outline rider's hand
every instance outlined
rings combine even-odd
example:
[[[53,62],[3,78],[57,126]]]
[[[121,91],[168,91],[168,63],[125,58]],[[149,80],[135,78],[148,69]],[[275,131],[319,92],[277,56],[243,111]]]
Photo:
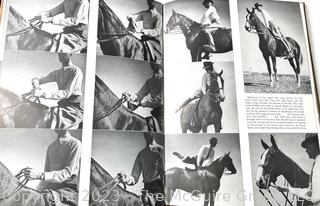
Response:
[[[50,11],[44,11],[40,12],[37,16],[41,17],[44,16],[49,17],[50,15]]]
[[[41,15],[40,20],[42,23],[52,23],[53,22],[53,18],[52,17],[42,16]]]
[[[39,88],[36,88],[35,90],[34,88],[32,92],[33,96],[38,97],[43,97],[44,96],[44,92]]]
[[[35,78],[33,79],[32,80],[32,85],[34,89],[39,88],[40,83],[39,80],[40,79]]]
[[[119,177],[119,178],[121,182],[126,183],[129,181],[127,175],[121,172],[116,175]]]
[[[32,168],[26,168],[25,172],[24,170],[24,175],[26,179],[33,180],[38,180],[43,179],[44,175],[44,173],[42,172],[40,172]]]

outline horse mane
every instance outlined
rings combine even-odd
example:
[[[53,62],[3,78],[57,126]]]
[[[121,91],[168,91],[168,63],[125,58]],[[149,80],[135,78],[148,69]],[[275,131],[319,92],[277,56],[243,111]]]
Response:
[[[9,13],[10,13],[16,18],[18,25],[22,24],[24,26],[29,26],[29,24],[28,20],[24,17],[15,9],[11,6],[9,6]]]
[[[126,28],[123,24],[122,22],[113,11],[105,2],[104,0],[99,0],[99,14],[98,18],[99,24],[98,22],[99,30],[103,33],[105,33],[107,31],[107,27],[111,27],[118,28],[120,33],[127,33],[127,29]]]
[[[17,180],[5,165],[0,161],[0,178],[1,182],[0,187],[1,195],[5,194],[9,192],[7,191],[13,191],[16,187],[17,183],[18,184]],[[1,199],[1,196],[0,197]]]
[[[0,87],[0,96],[2,100],[3,103],[4,101],[3,97],[4,98],[5,97],[9,99],[9,100],[14,102],[15,103],[22,101],[22,98],[18,95],[11,91],[2,87]],[[1,103],[0,106],[1,108]],[[8,106],[10,106],[9,104]]]
[[[268,29],[269,30],[266,26],[265,24],[264,26],[264,24],[261,20],[254,11],[253,13],[252,11],[251,15],[255,15],[254,16],[257,20],[257,22],[258,26],[259,26],[263,29]]]

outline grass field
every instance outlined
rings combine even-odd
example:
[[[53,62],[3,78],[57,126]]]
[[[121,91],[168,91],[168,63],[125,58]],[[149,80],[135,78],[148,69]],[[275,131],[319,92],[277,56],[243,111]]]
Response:
[[[278,75],[279,82],[274,81],[274,83],[272,87],[270,87],[269,82],[269,77],[267,73],[261,73],[251,72],[249,73],[244,73],[244,80],[245,92],[248,93],[277,93],[300,94],[310,94],[312,93],[310,77],[306,75],[301,75],[301,87],[298,87],[296,81],[295,75],[279,74]]]

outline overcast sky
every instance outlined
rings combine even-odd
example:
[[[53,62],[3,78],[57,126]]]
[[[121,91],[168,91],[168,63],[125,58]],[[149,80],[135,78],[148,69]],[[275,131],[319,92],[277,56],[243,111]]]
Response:
[[[263,8],[268,11],[275,21],[280,28],[282,32],[285,36],[289,36],[295,39],[299,44],[301,48],[303,56],[304,62],[301,70],[301,74],[309,74],[307,54],[305,38],[300,7],[299,3],[288,2],[284,2],[265,0],[259,1],[264,5]],[[241,45],[243,62],[243,70],[246,71],[265,73],[268,72],[266,64],[258,45],[259,45],[258,35],[247,32],[244,27],[247,13],[246,8],[251,10],[253,6],[254,2],[251,0],[238,0],[239,17],[240,29]],[[294,74],[294,72],[290,65],[288,61],[283,59],[277,58],[278,72],[280,74]]]
[[[54,130],[42,129],[0,129],[0,161],[15,175],[22,169],[26,167],[31,167],[42,172],[44,169],[46,156],[46,152],[49,145],[51,143],[58,137]],[[70,130],[71,135],[81,140],[81,130]],[[37,181],[30,181],[27,186],[35,188],[38,183]]]
[[[243,190],[242,175],[241,162],[240,147],[239,138],[238,134],[203,134],[199,135],[191,134],[183,134],[181,135],[166,135],[165,143],[166,147],[166,170],[173,167],[186,168],[184,167],[195,168],[191,165],[188,165],[181,162],[182,161],[172,154],[172,152],[178,152],[182,155],[185,156],[189,155],[190,156],[196,155],[202,145],[209,144],[209,139],[213,136],[217,138],[218,140],[217,146],[215,148],[215,159],[218,158],[228,152],[230,152],[230,156],[236,169],[237,169],[237,173],[233,175],[226,175],[222,176],[221,182],[221,186],[218,193],[223,194],[227,194],[230,196],[230,200],[224,201],[222,198],[218,199],[216,197],[215,206],[240,206],[245,204],[236,197],[239,191]],[[177,204],[185,206],[202,206],[204,201],[189,201],[185,202],[181,201],[172,201],[171,204]]]
[[[281,151],[289,157],[294,161],[306,172],[310,174],[313,162],[308,156],[304,148],[301,147],[301,143],[304,139],[305,134],[273,134],[276,142]],[[265,151],[260,142],[261,139],[265,141],[270,147],[271,145],[270,134],[249,134],[250,146],[250,155],[252,171],[252,175],[253,187],[255,195],[254,194],[255,205],[264,206],[269,206],[261,194],[259,193],[258,188],[255,184],[255,180],[258,166],[260,162],[260,158],[263,152]],[[283,198],[280,193],[271,188],[276,199],[280,201],[284,204]],[[279,177],[276,184],[283,186],[285,180],[281,177]]]
[[[143,133],[139,132],[115,132],[104,130],[93,130],[92,149],[92,157],[107,171],[114,177],[120,172],[124,172],[125,174],[130,175],[136,158],[138,154],[146,145]],[[143,179],[141,175],[139,181],[135,186],[128,186],[126,189],[137,194],[140,195],[143,187]],[[157,134],[153,134],[157,143],[163,145],[164,145],[162,136]]]

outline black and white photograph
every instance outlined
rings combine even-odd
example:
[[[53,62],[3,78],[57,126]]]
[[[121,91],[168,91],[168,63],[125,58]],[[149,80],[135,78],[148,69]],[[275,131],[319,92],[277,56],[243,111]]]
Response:
[[[318,134],[314,133],[294,133],[289,134],[283,133],[270,134],[264,133],[262,134],[249,134],[250,148],[250,153],[254,199],[255,205],[261,206],[278,205],[289,205],[293,206],[310,205],[318,205],[320,200],[320,187],[319,183],[320,165],[320,155]]]
[[[233,62],[214,62],[206,61],[189,64],[172,64],[165,72],[165,125],[166,134],[193,133],[238,133],[238,117],[234,66]]]
[[[163,89],[164,79],[164,71],[161,65],[143,61],[134,61],[130,59],[107,56],[97,56],[95,91],[93,122],[93,129],[99,129],[118,130],[141,131],[164,132],[164,93]]]
[[[117,206],[132,205],[138,206],[151,205],[164,205],[164,182],[163,178],[164,170],[164,134],[136,132],[116,132],[101,130],[93,130],[92,149],[91,171],[90,182],[90,206],[111,205]]]
[[[240,149],[239,134],[181,134],[179,135],[168,135],[165,140],[166,164],[166,192],[167,204],[173,205],[190,206],[214,205],[219,206],[244,206],[243,192],[242,171]]]
[[[98,31],[98,37],[97,54],[117,56],[129,58],[137,60],[143,60],[159,64],[163,64],[163,44],[162,40],[163,36],[162,16],[163,5],[155,0],[99,0]]]
[[[304,24],[305,23],[304,8],[302,3],[263,0],[255,2],[248,0],[239,0],[238,2],[242,58],[244,78],[245,93],[279,93],[302,94],[312,94],[310,75],[309,51],[307,45],[307,31]]]
[[[34,206],[57,205],[70,205],[74,206],[78,205],[79,182],[81,149],[81,130],[75,130],[71,131],[65,130],[45,130],[41,129],[37,130],[23,129],[0,129],[0,180],[1,184],[0,193],[0,205],[7,206]]]
[[[11,50],[23,50],[44,51],[70,53],[86,53],[87,48],[88,36],[89,4],[89,0],[8,0],[6,3],[8,8],[5,14],[7,20],[6,25],[6,39],[5,48]]]
[[[165,4],[164,9],[165,13],[164,18],[164,27],[165,33],[164,37],[165,45],[165,58],[166,62],[193,62],[205,60],[218,61],[233,61],[233,50],[230,17],[229,0],[201,0],[197,1],[193,0],[177,0]]]
[[[45,52],[12,51],[6,50],[0,78],[0,128],[43,128],[76,129],[82,127],[83,110],[84,84],[84,80],[86,64],[86,55],[82,54],[51,53]]]

